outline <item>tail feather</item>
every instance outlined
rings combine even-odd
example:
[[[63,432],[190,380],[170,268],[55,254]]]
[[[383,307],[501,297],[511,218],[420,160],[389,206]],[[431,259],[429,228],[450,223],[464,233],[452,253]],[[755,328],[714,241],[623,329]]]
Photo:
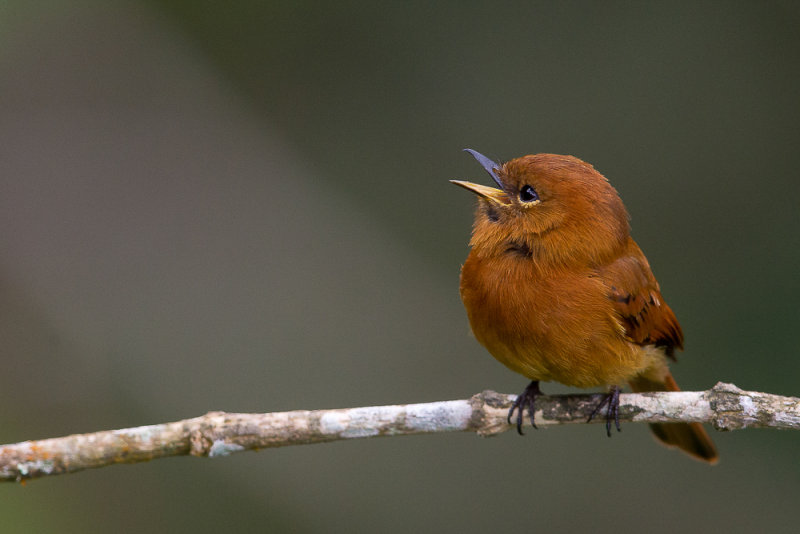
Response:
[[[718,461],[718,454],[715,446],[708,434],[700,423],[654,423],[649,425],[656,438],[664,444],[671,447],[676,447],[696,459],[714,464]],[[661,380],[650,377],[641,376],[631,380],[629,384],[634,392],[663,391],[681,391],[668,370]]]

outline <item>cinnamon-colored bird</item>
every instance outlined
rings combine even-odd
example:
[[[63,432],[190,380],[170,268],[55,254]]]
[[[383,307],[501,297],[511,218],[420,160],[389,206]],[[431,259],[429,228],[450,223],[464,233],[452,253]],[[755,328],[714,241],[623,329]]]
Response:
[[[667,367],[667,358],[674,359],[674,349],[683,347],[683,332],[673,312],[665,302],[645,256],[629,234],[628,214],[614,187],[589,164],[570,156],[547,154],[528,155],[500,165],[473,150],[467,149],[491,176],[499,189],[462,181],[452,182],[479,195],[469,254],[461,270],[460,290],[474,336],[501,363],[532,380],[509,411],[509,423],[516,409],[516,422],[519,433],[525,408],[534,424],[534,405],[541,381],[554,381],[581,388],[611,386],[610,394],[596,412],[607,404],[607,433],[613,419],[618,430],[619,385],[627,382],[635,392],[679,390]],[[655,436],[666,445],[677,447],[694,457],[714,464],[718,457],[713,442],[699,423],[651,424]]]

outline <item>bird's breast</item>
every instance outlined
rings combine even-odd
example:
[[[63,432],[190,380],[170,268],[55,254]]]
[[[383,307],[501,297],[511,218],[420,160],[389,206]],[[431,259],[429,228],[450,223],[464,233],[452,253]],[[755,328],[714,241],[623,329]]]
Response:
[[[483,257],[472,250],[462,268],[460,290],[474,336],[497,359],[511,369],[533,380],[554,381],[577,387],[590,387],[606,384],[617,384],[638,373],[648,365],[641,348],[627,341],[604,284],[590,269],[541,268],[533,258],[515,249],[494,257]]]

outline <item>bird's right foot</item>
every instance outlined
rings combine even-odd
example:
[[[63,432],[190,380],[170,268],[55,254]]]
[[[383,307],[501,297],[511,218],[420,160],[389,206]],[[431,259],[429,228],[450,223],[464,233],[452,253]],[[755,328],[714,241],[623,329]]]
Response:
[[[595,416],[602,411],[603,407],[607,405],[606,416],[606,426],[607,436],[611,438],[611,425],[613,421],[618,432],[620,432],[621,428],[619,418],[619,404],[620,388],[614,384],[608,394],[604,396],[602,401],[597,406],[589,417],[587,423],[592,421]]]
[[[522,429],[523,411],[527,408],[531,424],[534,429],[537,428],[534,420],[535,406],[535,400],[537,396],[542,394],[539,387],[539,381],[532,381],[516,399],[509,410],[507,419],[509,424],[512,424],[512,418],[517,411],[516,422],[517,431],[520,435],[524,435]]]

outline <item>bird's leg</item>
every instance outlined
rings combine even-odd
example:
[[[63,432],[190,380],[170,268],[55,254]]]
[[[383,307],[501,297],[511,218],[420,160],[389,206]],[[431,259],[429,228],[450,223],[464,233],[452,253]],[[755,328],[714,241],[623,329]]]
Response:
[[[517,410],[516,425],[519,435],[523,435],[522,429],[523,411],[527,407],[532,427],[536,429],[536,425],[534,421],[535,404],[535,400],[537,396],[542,394],[539,387],[539,381],[533,380],[516,399],[509,410],[507,419],[509,424],[512,424],[512,417]]]
[[[620,432],[621,430],[619,419],[619,404],[620,388],[614,384],[610,391],[596,407],[588,418],[587,422],[591,422],[594,417],[600,412],[603,407],[607,405],[606,416],[606,428],[608,437],[611,437],[611,422],[614,421],[617,431]]]

